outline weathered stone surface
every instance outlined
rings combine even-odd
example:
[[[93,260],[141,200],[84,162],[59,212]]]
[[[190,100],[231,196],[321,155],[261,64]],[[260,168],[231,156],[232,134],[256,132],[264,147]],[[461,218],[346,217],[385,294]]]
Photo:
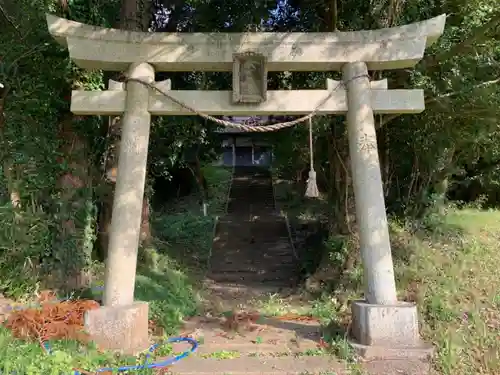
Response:
[[[105,306],[126,306],[134,302],[134,289],[137,264],[138,245],[140,238],[144,198],[144,188],[146,173],[151,116],[146,107],[149,100],[150,90],[142,84],[132,81],[127,83],[126,98],[126,103],[121,123],[122,130],[121,135],[118,165],[118,172],[115,185],[111,227],[109,234],[103,301]],[[155,72],[151,64],[131,64],[127,73],[132,78],[139,79],[149,82],[153,81]]]
[[[409,303],[402,302],[392,305],[377,305],[369,304],[363,301],[355,301],[352,305],[352,345],[363,358],[417,358],[428,359],[433,353],[433,347],[421,341],[419,334],[418,319],[418,315],[416,305]]]
[[[364,62],[354,62],[345,65],[342,70],[343,79],[346,84],[348,108],[347,119],[347,129],[354,195],[361,256],[366,284],[365,297],[368,302],[376,304],[391,304],[397,300],[394,272],[384,196],[384,191],[377,142],[377,137],[374,119],[373,101],[370,94],[379,90],[371,90],[367,66]]]
[[[366,61],[370,70],[406,68],[414,65],[422,58],[425,48],[435,42],[443,32],[446,16],[444,15],[425,21],[399,27],[351,32],[310,33],[146,33],[101,28],[47,15],[47,22],[50,34],[60,43],[68,47],[72,60],[82,68],[118,71],[124,70],[133,62],[147,62],[155,66],[156,71],[232,71],[234,53],[257,52],[263,54],[267,59],[267,67],[269,71],[322,71],[339,70],[345,62]]]
[[[430,373],[430,365],[429,361],[401,359],[395,359],[391,360],[373,360],[363,364],[363,369],[370,375],[425,375]]]
[[[85,316],[85,328],[92,340],[97,344],[99,348],[107,350],[113,350],[127,354],[135,355],[148,348],[149,344],[148,321],[148,304],[144,302],[136,302],[128,306],[102,307],[98,309],[88,311]]]
[[[307,321],[282,320],[274,318],[261,317],[255,321],[246,320],[234,321],[230,318],[206,318],[194,317],[186,322],[182,333],[201,341],[197,354],[212,354],[222,351],[228,351],[235,352],[239,355],[250,355],[254,353],[263,353],[272,356],[299,354],[312,351],[319,351],[321,347],[321,328],[319,322],[314,320]],[[179,348],[174,351],[183,351]]]
[[[379,345],[383,346],[396,345],[413,345],[419,340],[418,319],[418,315],[416,305],[410,303],[400,302],[394,305],[377,305],[369,304],[363,301],[356,301],[352,303],[353,331],[352,329],[353,336],[360,344],[367,345]]]
[[[267,357],[255,357],[241,357],[232,359],[220,360],[213,358],[208,358],[192,357],[177,363],[168,369],[172,374],[221,375],[226,374],[237,375],[264,374],[268,375],[305,374],[325,374],[329,373],[341,375],[346,375],[351,372],[342,364],[330,357],[321,356],[273,358]]]
[[[317,108],[317,115],[336,114],[345,114],[348,109],[346,97],[346,92],[342,87],[332,93],[328,90],[272,90],[267,92],[267,100],[259,104],[236,104],[231,101],[232,91],[169,90],[168,95],[200,112],[211,115],[250,115],[254,116],[269,115],[298,115],[307,114]],[[119,115],[125,111],[126,91],[87,91],[77,90],[72,93],[71,111],[78,115]],[[393,90],[373,89],[369,95],[371,95],[371,106],[375,114],[414,113],[421,113],[425,108],[423,90],[418,89],[406,90]],[[180,116],[193,115],[193,112],[172,102],[172,100],[157,92],[152,92],[149,102],[148,111],[153,115],[176,115]],[[328,100],[324,101],[329,96]]]

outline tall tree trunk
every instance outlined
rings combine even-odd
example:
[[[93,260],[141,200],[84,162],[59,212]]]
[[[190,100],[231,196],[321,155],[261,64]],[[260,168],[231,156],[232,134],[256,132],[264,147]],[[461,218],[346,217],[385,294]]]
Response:
[[[89,286],[91,276],[89,268],[91,262],[93,243],[92,229],[94,224],[94,213],[92,201],[92,184],[87,153],[88,147],[84,139],[77,134],[74,127],[79,118],[68,112],[61,114],[59,137],[61,143],[59,163],[62,167],[62,171],[57,181],[57,188],[59,192],[59,203],[57,207],[57,212],[60,222],[53,250],[56,259],[60,261],[58,269],[53,270],[57,287],[65,289],[80,289]]]
[[[350,228],[349,224],[350,220],[349,208],[351,205],[349,201],[350,194],[349,193],[350,186],[349,169],[349,153],[347,149],[347,143],[345,137],[345,131],[340,131],[336,123],[331,123],[329,129],[328,153],[330,170],[330,186],[329,197],[331,206],[331,210],[329,216],[329,228],[330,236],[337,235],[344,235],[350,233]]]
[[[208,184],[204,175],[199,156],[198,151],[195,156],[195,161],[194,165],[196,173],[197,178],[197,182],[202,195],[203,203],[207,203],[209,199],[209,189]]]

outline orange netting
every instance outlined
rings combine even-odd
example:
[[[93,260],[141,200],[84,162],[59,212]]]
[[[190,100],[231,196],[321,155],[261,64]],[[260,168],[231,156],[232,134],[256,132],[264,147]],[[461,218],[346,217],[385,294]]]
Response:
[[[91,300],[69,300],[61,302],[53,301],[42,301],[39,308],[29,308],[12,312],[5,323],[5,327],[9,328],[16,338],[27,339],[35,339],[42,343],[48,340],[59,339],[72,339],[84,342],[88,341],[87,335],[84,331],[84,316],[86,311],[98,308],[100,306],[98,302]]]

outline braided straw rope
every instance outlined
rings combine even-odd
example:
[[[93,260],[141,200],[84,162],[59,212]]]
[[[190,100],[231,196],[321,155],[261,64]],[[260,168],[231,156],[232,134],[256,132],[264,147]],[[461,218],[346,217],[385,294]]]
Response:
[[[365,74],[353,77],[345,82],[339,82],[313,110],[308,114],[294,120],[265,126],[261,125],[247,125],[220,119],[202,112],[180,101],[163,90],[159,88],[154,84],[140,79],[127,77],[124,82],[137,82],[154,90],[166,97],[176,104],[185,109],[205,119],[216,123],[223,126],[232,128],[247,132],[269,132],[276,131],[293,126],[313,118],[317,112],[331,97],[339,88],[356,79],[369,76]]]

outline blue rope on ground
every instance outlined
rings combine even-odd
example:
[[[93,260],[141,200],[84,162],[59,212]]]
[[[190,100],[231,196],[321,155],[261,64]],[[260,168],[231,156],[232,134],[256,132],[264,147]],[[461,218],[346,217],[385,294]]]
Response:
[[[191,344],[191,348],[183,353],[172,358],[167,359],[159,362],[147,363],[152,354],[161,344],[155,344],[150,347],[146,356],[145,363],[141,365],[136,365],[124,366],[116,368],[101,368],[94,371],[96,373],[108,371],[116,372],[131,371],[135,371],[145,369],[150,369],[161,368],[166,367],[172,365],[181,360],[187,357],[196,351],[198,347],[198,342],[192,338],[184,337],[174,337],[166,340],[163,344],[181,342],[186,342]],[[50,355],[51,351],[49,344],[46,342],[42,344]],[[75,370],[74,375],[82,375],[81,371]]]

